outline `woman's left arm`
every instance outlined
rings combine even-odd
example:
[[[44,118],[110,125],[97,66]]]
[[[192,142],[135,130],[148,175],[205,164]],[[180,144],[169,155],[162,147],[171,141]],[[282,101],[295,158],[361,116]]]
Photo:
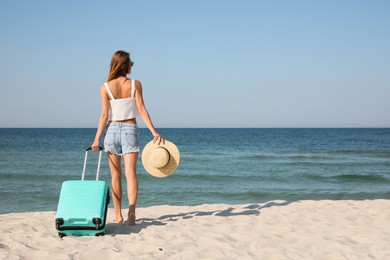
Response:
[[[99,150],[100,140],[108,120],[109,114],[109,105],[110,107],[108,95],[103,84],[100,89],[102,108],[100,117],[97,130],[93,144],[91,146],[92,150],[95,151]]]

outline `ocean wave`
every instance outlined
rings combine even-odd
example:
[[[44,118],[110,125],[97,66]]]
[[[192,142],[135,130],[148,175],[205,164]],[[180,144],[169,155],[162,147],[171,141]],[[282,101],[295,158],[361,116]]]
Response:
[[[375,175],[368,175],[350,174],[343,174],[332,177],[338,180],[353,182],[357,182],[374,183],[389,183],[390,185],[390,178],[387,178],[383,176]]]

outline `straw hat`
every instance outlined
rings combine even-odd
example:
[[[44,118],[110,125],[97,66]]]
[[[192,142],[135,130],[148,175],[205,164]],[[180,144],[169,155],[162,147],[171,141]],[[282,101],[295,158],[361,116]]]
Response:
[[[142,154],[142,162],[144,167],[147,172],[153,176],[158,177],[166,177],[170,175],[175,171],[179,164],[180,158],[180,154],[178,149],[175,144],[169,141],[165,140],[165,144],[158,145],[151,140],[144,148]]]

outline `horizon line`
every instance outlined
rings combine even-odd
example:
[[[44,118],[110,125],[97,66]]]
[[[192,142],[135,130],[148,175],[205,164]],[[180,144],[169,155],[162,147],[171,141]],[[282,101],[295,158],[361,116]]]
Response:
[[[390,126],[287,126],[283,127],[279,126],[262,126],[264,127],[256,126],[235,127],[230,127],[156,127],[156,129],[371,129],[390,128]],[[97,129],[97,127],[41,127],[12,127],[14,126],[4,127],[0,126],[0,129]],[[149,129],[145,126],[139,126],[140,129]]]

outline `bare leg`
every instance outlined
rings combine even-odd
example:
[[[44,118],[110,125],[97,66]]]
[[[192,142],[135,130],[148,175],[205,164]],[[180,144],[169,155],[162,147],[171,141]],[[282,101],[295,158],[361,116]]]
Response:
[[[121,167],[121,158],[120,156],[109,153],[107,153],[111,175],[112,197],[116,214],[116,222],[120,224],[123,222],[123,218],[121,210],[122,194],[122,187],[121,178],[122,174]]]
[[[132,153],[122,156],[124,157],[125,171],[126,178],[127,182],[127,191],[129,204],[128,219],[128,221],[127,219],[129,225],[135,225],[135,210],[137,201],[138,193],[138,179],[136,173],[136,166],[138,157],[138,153]]]

